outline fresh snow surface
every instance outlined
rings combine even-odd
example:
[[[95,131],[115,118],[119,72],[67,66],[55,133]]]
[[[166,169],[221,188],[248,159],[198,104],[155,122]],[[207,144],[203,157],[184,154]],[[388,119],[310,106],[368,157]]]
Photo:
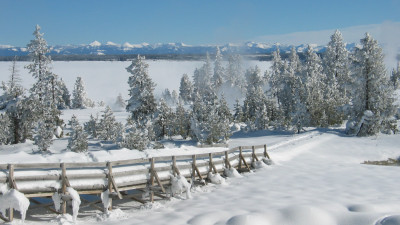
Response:
[[[114,104],[120,93],[124,99],[128,99],[128,92],[129,88],[128,83],[129,74],[125,69],[132,63],[129,61],[122,62],[118,61],[108,62],[110,61],[73,61],[69,62],[63,61],[54,61],[52,64],[52,71],[64,80],[69,91],[72,93],[77,76],[81,76],[85,84],[85,89],[89,98],[97,102],[103,101],[110,106]],[[155,90],[155,95],[160,96],[163,91],[168,87],[170,91],[175,90],[179,92],[180,79],[185,72],[191,78],[195,69],[201,67],[205,61],[183,61],[161,60],[145,60],[149,65],[148,71],[151,78],[156,85]],[[17,62],[17,67],[22,80],[23,86],[28,90],[34,82],[32,75],[23,67],[31,62]],[[243,70],[251,67],[258,66],[263,73],[270,67],[270,62],[253,61],[243,61]],[[0,81],[7,81],[10,74],[9,69],[13,62],[0,62]],[[0,89],[0,94],[3,92]]]
[[[4,217],[6,214],[6,209],[13,208],[21,213],[21,220],[24,221],[26,216],[26,212],[30,204],[30,203],[29,199],[24,196],[24,194],[23,194],[18,191],[14,189],[11,189],[2,195],[0,195],[0,214],[1,212]]]
[[[251,173],[243,173],[237,177],[228,175],[224,185],[210,183],[205,186],[193,186],[189,192],[192,198],[188,199],[178,195],[170,200],[163,200],[137,207],[138,202],[130,201],[120,204],[114,201],[113,210],[106,215],[95,210],[82,209],[77,219],[77,223],[118,225],[129,224],[292,224],[323,225],[328,224],[377,225],[400,224],[400,199],[397,182],[399,177],[398,167],[377,166],[360,164],[366,160],[383,160],[400,157],[400,135],[380,135],[360,138],[345,136],[342,128],[311,129],[297,136],[284,132],[264,131],[247,133],[243,132],[235,133],[229,143],[230,147],[240,145],[254,145],[267,144],[269,154],[275,163]],[[199,149],[189,146],[172,147],[172,142],[170,148],[157,150],[149,150],[142,152],[128,150],[98,149],[89,154],[70,155],[75,161],[80,155],[84,161],[89,161],[90,157],[100,153],[117,158],[138,157],[208,151],[217,151],[225,148],[215,148]],[[28,213],[25,224],[72,223],[67,217],[56,217],[48,212],[35,210],[32,214]],[[44,156],[30,152],[32,147],[25,147],[25,156],[19,153],[21,162],[28,155],[42,161]],[[53,160],[57,160],[58,155],[66,157],[65,152],[53,153]]]

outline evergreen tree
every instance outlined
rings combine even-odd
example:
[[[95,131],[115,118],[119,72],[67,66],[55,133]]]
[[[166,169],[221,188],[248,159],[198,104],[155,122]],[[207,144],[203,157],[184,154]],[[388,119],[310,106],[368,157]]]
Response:
[[[179,93],[180,99],[181,97],[184,102],[184,104],[188,104],[191,102],[193,102],[193,98],[194,94],[193,95],[194,90],[193,89],[193,85],[189,78],[187,74],[183,74],[180,83]]]
[[[277,47],[277,50],[273,52],[273,58],[271,67],[271,71],[270,73],[265,75],[269,83],[272,95],[272,96],[277,97],[281,87],[280,85],[280,81],[284,79],[280,78],[282,77],[282,75],[284,63],[281,58],[280,53],[279,47]],[[278,102],[279,104],[279,100],[278,98]]]
[[[238,123],[243,122],[243,108],[240,104],[239,99],[236,99],[236,101],[234,107],[234,113],[233,118],[234,122]]]
[[[129,117],[127,123],[127,129],[128,133],[124,138],[121,144],[123,148],[133,149],[144,150],[148,147],[150,143],[149,138],[150,134],[149,133],[149,129],[148,125],[144,124],[140,124],[135,121],[132,117]]]
[[[400,63],[398,63],[397,70],[393,69],[390,79],[392,83],[395,90],[400,88]]]
[[[11,75],[10,73],[9,79],[7,83],[3,82],[2,81],[3,96],[0,96],[0,110],[5,109],[10,102],[14,101],[18,98],[20,98],[24,93],[24,89],[21,84],[21,77],[20,79],[19,71],[16,64],[16,57],[15,57],[10,68]]]
[[[223,82],[223,78],[225,77],[224,71],[224,67],[222,65],[223,58],[220,50],[219,47],[217,47],[215,59],[214,64],[214,73],[212,78],[213,86],[213,87],[218,90],[221,86]]]
[[[355,133],[359,136],[366,136],[375,134],[386,128],[384,125],[391,125],[390,121],[394,113],[393,85],[391,85],[385,69],[382,50],[374,39],[366,32],[365,38],[361,39],[362,48],[356,48],[354,55],[354,85],[353,96],[352,121],[358,121],[358,129],[355,129]]]
[[[175,119],[174,125],[175,123],[175,129],[177,134],[182,136],[183,139],[186,139],[190,134],[190,121],[188,113],[183,106],[182,102],[180,100],[176,109],[175,116],[176,114]]]
[[[157,110],[155,121],[154,131],[156,135],[157,138],[160,139],[164,138],[164,136],[172,137],[174,133],[174,128],[173,124],[174,120],[174,115],[171,108],[169,107],[164,99],[161,99],[160,102],[159,106]]]
[[[325,80],[326,82],[326,76],[323,72],[322,62],[319,56],[315,52],[311,46],[309,45],[307,49],[305,62],[304,69],[303,81],[305,86],[305,92],[307,108],[310,114],[311,125],[316,126],[321,126],[322,122],[322,117],[324,113],[326,104],[324,97],[324,90],[326,90]]]
[[[40,120],[38,123],[37,131],[37,135],[35,137],[35,143],[39,148],[39,150],[44,151],[48,151],[49,148],[53,142],[53,138],[54,134],[53,133],[54,129],[51,123],[50,123],[46,121]]]
[[[328,44],[326,51],[325,51],[323,60],[324,66],[324,71],[326,75],[326,82],[327,86],[325,95],[327,100],[330,101],[325,105],[328,107],[326,111],[327,112],[328,122],[330,125],[339,124],[344,119],[347,112],[344,112],[344,107],[349,104],[350,100],[350,92],[351,88],[350,84],[351,80],[350,75],[350,71],[349,54],[343,41],[341,34],[337,29],[334,34],[331,36],[331,40]]]
[[[71,100],[70,98],[71,96],[69,91],[65,84],[65,83],[61,78],[58,83],[59,88],[61,97],[60,102],[58,104],[58,109],[67,109],[71,107]]]
[[[70,137],[68,141],[68,149],[75,152],[83,152],[87,151],[88,147],[87,134],[84,132],[82,127],[77,119],[75,115],[73,115],[70,122],[71,126],[71,130]]]
[[[265,105],[266,99],[262,89],[263,83],[263,78],[261,77],[259,68],[257,66],[253,69],[249,69],[246,73],[247,87],[247,91],[246,96],[244,102],[244,110],[243,108],[245,120],[250,130],[254,130],[265,129],[268,122],[267,113],[267,109]]]
[[[129,87],[129,94],[130,98],[126,107],[127,111],[131,113],[132,117],[136,122],[144,124],[149,120],[153,118],[154,114],[156,111],[156,104],[155,99],[153,94],[155,85],[148,74],[148,64],[144,62],[144,57],[138,56],[136,59],[132,61],[131,65],[125,69],[131,74],[128,81]]]
[[[208,53],[206,56],[206,60],[202,67],[200,69],[196,69],[194,73],[193,79],[194,81],[194,90],[203,100],[208,102],[210,103],[214,101],[216,97],[216,90],[213,88],[212,83],[212,74],[211,63]]]
[[[114,105],[116,110],[121,111],[119,110],[124,110],[126,107],[125,101],[124,100],[121,94],[121,92],[117,97],[115,102]]]
[[[38,122],[37,129],[37,136],[34,143],[38,144],[40,150],[44,151],[48,149],[52,142],[53,132],[56,126],[60,125],[61,121],[59,117],[61,113],[57,108],[58,100],[57,102],[58,96],[55,95],[55,85],[57,77],[56,75],[52,73],[50,68],[51,60],[50,56],[47,56],[49,49],[47,46],[47,42],[44,40],[43,35],[40,31],[40,26],[36,24],[36,28],[33,34],[36,38],[27,45],[28,52],[29,50],[29,55],[32,59],[32,63],[26,66],[29,71],[36,80],[30,91],[31,93],[30,98],[31,104],[29,108],[32,113],[33,120]]]
[[[108,141],[116,142],[120,140],[122,136],[122,126],[120,123],[116,122],[115,117],[110,107],[108,105],[105,110],[106,111],[103,111],[102,117],[100,121],[100,127],[98,135],[99,139],[103,140]]]
[[[11,123],[10,118],[6,115],[8,114],[1,114],[0,117],[0,128],[1,126],[0,133],[0,145],[6,144],[10,143],[11,131]]]
[[[83,109],[89,107],[91,102],[87,97],[83,80],[81,77],[77,77],[76,80],[73,91],[72,108],[79,109]]]
[[[216,111],[218,118],[217,122],[214,122],[214,128],[215,132],[214,132],[216,137],[220,137],[215,141],[218,142],[226,142],[232,134],[230,128],[230,124],[232,121],[232,116],[230,112],[230,110],[224,97],[225,96],[221,96],[221,97],[216,108]]]
[[[236,87],[240,88],[243,92],[246,86],[244,75],[244,73],[242,63],[242,59],[240,55],[232,55],[228,57],[228,65],[227,70],[225,74],[225,82],[232,87]]]
[[[96,118],[91,114],[88,122],[84,123],[84,128],[85,132],[89,134],[92,138],[97,138],[100,131],[101,127],[98,121],[98,116],[96,116]]]

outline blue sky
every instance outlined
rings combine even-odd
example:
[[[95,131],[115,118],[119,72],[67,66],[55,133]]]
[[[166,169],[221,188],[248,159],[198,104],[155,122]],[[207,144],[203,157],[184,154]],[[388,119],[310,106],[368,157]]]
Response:
[[[157,43],[182,42],[193,45],[204,44],[224,44],[230,42],[240,42],[254,40],[260,37],[271,35],[278,35],[290,33],[344,28],[354,26],[374,24],[380,24],[388,21],[395,22],[400,22],[400,0],[305,0],[301,1],[275,0],[179,0],[160,0],[156,1],[148,0],[137,1],[133,0],[116,0],[112,1],[96,0],[0,0],[0,44],[18,46],[24,46],[33,38],[32,33],[36,24],[41,26],[49,45],[86,44],[96,40],[103,43],[110,41],[121,44],[128,42],[133,44],[145,42],[150,43]]]

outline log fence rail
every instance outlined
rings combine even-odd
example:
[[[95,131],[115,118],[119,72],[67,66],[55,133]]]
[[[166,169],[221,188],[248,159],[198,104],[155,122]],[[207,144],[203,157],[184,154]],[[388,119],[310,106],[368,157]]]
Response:
[[[62,204],[59,212],[52,208],[50,204],[42,204],[42,206],[56,213],[67,213],[67,201],[71,198],[67,192],[67,187],[73,187],[80,195],[87,194],[100,194],[107,190],[110,196],[110,206],[107,210],[112,210],[112,199],[119,199],[128,198],[143,203],[147,202],[135,196],[127,194],[127,191],[136,190],[149,191],[151,203],[155,200],[155,196],[166,198],[168,193],[164,185],[170,185],[170,176],[180,175],[192,181],[192,186],[196,180],[205,183],[204,179],[210,173],[223,173],[225,168],[236,168],[240,172],[249,171],[253,162],[259,161],[261,156],[270,160],[266,145],[242,146],[218,152],[210,152],[199,154],[188,155],[158,156],[150,158],[145,158],[103,162],[69,163],[42,163],[0,164],[0,185],[5,185],[22,193],[35,204],[40,206],[40,202],[35,197],[50,197],[57,191],[61,196]],[[0,215],[0,219],[7,221],[12,221],[14,216],[13,209],[8,209],[6,215]],[[94,204],[102,202],[85,202],[97,209],[102,209]]]

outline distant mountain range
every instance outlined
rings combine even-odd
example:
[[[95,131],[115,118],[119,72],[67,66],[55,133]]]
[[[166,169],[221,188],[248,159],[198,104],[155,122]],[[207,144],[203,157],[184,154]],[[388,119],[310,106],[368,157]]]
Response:
[[[121,45],[110,42],[103,44],[97,41],[95,41],[89,44],[79,45],[53,46],[50,47],[50,55],[56,56],[91,55],[95,56],[118,55],[134,55],[138,54],[147,55],[203,55],[207,53],[215,54],[217,45],[201,45],[197,46],[187,45],[183,43],[153,44],[141,43],[143,44],[135,44],[125,43]],[[289,52],[292,46],[288,45],[270,44],[251,42],[247,42],[242,44],[233,44],[219,45],[220,49],[223,54],[239,54],[252,55],[269,54],[276,50],[278,45],[282,53]],[[0,56],[6,57],[15,56],[24,56],[28,55],[27,47],[17,47],[6,45],[0,45]],[[315,51],[322,52],[325,50],[325,46],[319,45],[312,45]],[[295,45],[297,52],[303,52],[307,47],[307,45]],[[355,44],[348,44],[347,48],[351,49],[354,48]]]

